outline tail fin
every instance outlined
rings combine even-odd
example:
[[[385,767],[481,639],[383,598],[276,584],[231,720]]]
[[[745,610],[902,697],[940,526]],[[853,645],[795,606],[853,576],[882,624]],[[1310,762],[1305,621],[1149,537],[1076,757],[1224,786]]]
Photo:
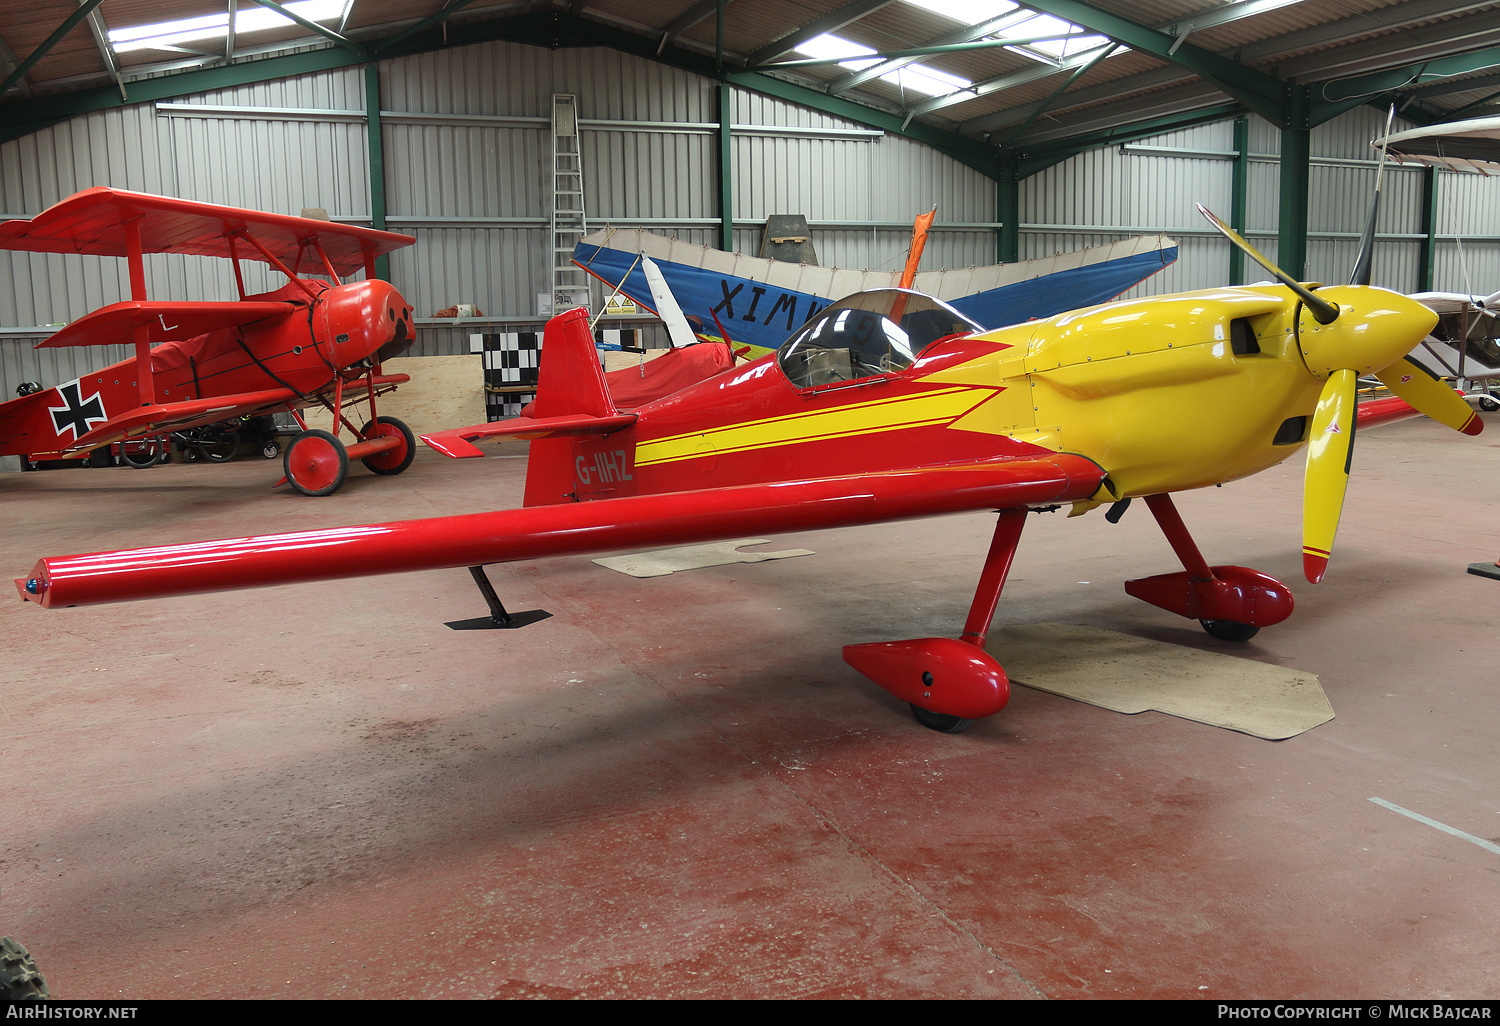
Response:
[[[539,367],[537,397],[528,411],[529,415],[540,418],[581,414],[599,417],[613,416],[618,413],[609,395],[603,371],[589,326],[587,311],[579,307],[548,320],[545,330]]]
[[[608,392],[603,370],[590,329],[586,309],[573,309],[547,321],[539,363],[537,398],[526,410],[528,416],[542,418],[578,415],[609,418],[619,414]],[[537,438],[531,442],[523,504],[528,507],[578,501],[574,464],[578,440],[577,436]]]

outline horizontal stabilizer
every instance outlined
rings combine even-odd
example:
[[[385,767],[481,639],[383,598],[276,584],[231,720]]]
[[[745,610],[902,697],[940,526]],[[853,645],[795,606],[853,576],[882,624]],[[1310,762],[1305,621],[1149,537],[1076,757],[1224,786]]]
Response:
[[[560,436],[593,435],[607,435],[631,425],[636,421],[636,415],[632,413],[599,417],[588,415],[571,415],[541,418],[519,417],[507,420],[441,431],[421,436],[423,441],[436,450],[452,458],[470,458],[482,456],[483,452],[472,443],[481,438],[504,436],[532,439]]]
[[[146,326],[150,344],[194,338],[215,330],[240,326],[294,313],[298,308],[284,302],[239,301],[235,302],[172,302],[126,301],[103,307],[75,321],[38,344],[35,348],[52,348],[130,343],[136,327]]]

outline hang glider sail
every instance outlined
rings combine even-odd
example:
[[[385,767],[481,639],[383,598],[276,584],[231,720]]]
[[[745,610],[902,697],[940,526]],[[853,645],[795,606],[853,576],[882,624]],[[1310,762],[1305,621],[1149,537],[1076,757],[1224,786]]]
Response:
[[[1385,150],[1391,158],[1402,163],[1415,163],[1489,175],[1500,173],[1500,117],[1489,117],[1423,127],[1387,135],[1371,141],[1372,147]]]
[[[757,355],[778,348],[788,335],[831,302],[868,289],[898,286],[903,271],[870,271],[811,266],[730,253],[634,229],[607,228],[584,237],[574,249],[574,263],[644,307],[659,313],[643,264],[650,257],[686,315],[699,317],[707,327],[717,319],[738,345],[751,345]],[[1179,248],[1173,239],[1160,235],[1138,237],[1111,244],[1017,263],[917,273],[913,289],[945,301],[988,330],[1110,300],[1176,260]]]

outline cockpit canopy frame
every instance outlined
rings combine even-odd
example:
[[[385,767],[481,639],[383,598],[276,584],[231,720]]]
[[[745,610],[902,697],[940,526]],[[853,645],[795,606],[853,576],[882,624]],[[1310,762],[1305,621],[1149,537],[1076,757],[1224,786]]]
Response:
[[[831,304],[795,332],[778,350],[777,363],[790,383],[801,391],[818,391],[896,377],[914,364],[925,349],[940,340],[984,330],[980,326],[942,301],[911,289],[885,288],[860,292]]]

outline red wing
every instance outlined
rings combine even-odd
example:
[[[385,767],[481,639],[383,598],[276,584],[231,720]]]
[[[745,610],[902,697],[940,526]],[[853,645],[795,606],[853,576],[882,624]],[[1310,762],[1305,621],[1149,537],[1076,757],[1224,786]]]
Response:
[[[517,417],[512,419],[436,432],[421,436],[423,441],[436,450],[452,458],[470,458],[482,456],[483,452],[471,443],[476,439],[506,435],[529,439],[569,435],[607,435],[631,425],[637,420],[636,414],[620,414],[611,416],[572,415],[543,418]]]
[[[179,402],[139,407],[95,427],[79,438],[70,450],[97,446],[125,438],[166,433],[200,425],[218,423],[229,419],[272,412],[281,408],[314,405],[313,401],[286,387],[258,391],[207,397]],[[410,380],[407,374],[375,375],[373,383],[378,395]],[[364,381],[360,379],[345,385],[345,400],[352,401],[365,396]],[[331,385],[315,394],[328,395],[333,391]]]
[[[139,217],[143,253],[166,252],[225,257],[231,256],[226,236],[244,229],[286,265],[293,267],[304,244],[316,237],[339,274],[349,274],[365,266],[366,253],[372,258],[415,243],[414,237],[350,225],[99,187],[72,195],[30,219],[0,223],[0,248],[42,252],[127,256],[124,222]],[[238,245],[238,257],[257,260],[264,259],[252,246]]]
[[[103,307],[75,321],[39,344],[35,348],[49,348],[114,344],[131,341],[133,330],[140,325],[147,326],[149,341],[153,344],[174,340],[191,339],[218,329],[240,326],[272,318],[290,315],[298,309],[287,303],[246,301],[230,302],[148,302],[126,301]]]
[[[1356,408],[1356,431],[1413,418],[1423,414],[1395,395],[1360,402]]]
[[[297,393],[284,387],[260,391],[220,396],[140,407],[97,426],[80,437],[72,449],[93,447],[131,437],[160,434],[202,424],[211,424],[242,416],[269,412],[297,399]]]
[[[623,551],[760,534],[822,529],[989,509],[1007,509],[1085,499],[1095,494],[1104,472],[1088,459],[1068,453],[978,463],[607,499],[462,515],[42,559],[27,579],[15,581],[23,599],[53,608],[418,570],[461,567],[562,555]]]

